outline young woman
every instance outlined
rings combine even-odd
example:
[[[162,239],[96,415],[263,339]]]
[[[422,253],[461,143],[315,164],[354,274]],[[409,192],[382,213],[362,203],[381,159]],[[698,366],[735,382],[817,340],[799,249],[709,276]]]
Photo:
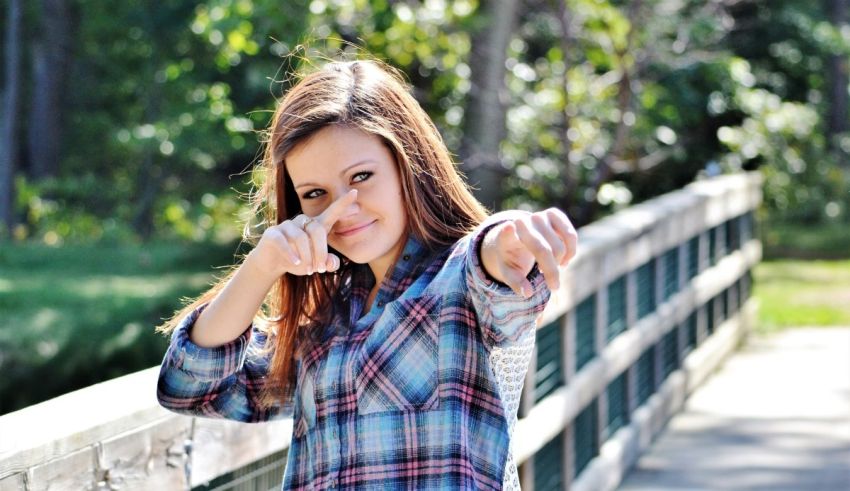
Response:
[[[535,322],[553,290],[559,287],[559,271],[576,253],[576,233],[566,216],[557,208],[535,213],[508,210],[488,217],[460,177],[438,132],[395,71],[375,61],[332,62],[302,78],[278,105],[269,130],[262,167],[265,178],[254,205],[268,217],[268,227],[252,250],[231,274],[162,327],[173,334],[159,377],[158,396],[161,405],[178,413],[251,422],[292,416],[294,426],[283,483],[283,489],[519,489],[510,447],[522,385],[535,340]]]

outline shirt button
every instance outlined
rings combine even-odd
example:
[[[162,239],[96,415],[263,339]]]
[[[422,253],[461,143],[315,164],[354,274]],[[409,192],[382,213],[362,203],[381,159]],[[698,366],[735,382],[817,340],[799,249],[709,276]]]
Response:
[[[408,254],[403,256],[403,260],[406,261],[410,260],[410,255]]]
[[[336,486],[337,488],[337,479],[336,481],[335,479],[331,481],[331,487],[335,488]]]
[[[379,301],[377,304],[378,307],[382,307],[384,306],[384,302],[383,301]]]

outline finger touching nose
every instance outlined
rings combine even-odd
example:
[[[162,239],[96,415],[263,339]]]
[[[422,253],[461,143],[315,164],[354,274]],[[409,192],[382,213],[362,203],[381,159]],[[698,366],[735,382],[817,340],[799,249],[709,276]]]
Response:
[[[330,231],[336,222],[341,218],[350,214],[352,209],[359,209],[356,203],[357,197],[357,189],[352,189],[338,198],[325,209],[317,218],[323,225],[327,231]]]

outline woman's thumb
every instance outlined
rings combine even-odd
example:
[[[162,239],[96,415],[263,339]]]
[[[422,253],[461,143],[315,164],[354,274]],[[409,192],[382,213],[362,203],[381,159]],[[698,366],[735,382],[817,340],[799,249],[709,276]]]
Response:
[[[329,253],[326,260],[326,270],[329,272],[333,272],[337,270],[340,266],[340,261],[339,257],[332,253]]]

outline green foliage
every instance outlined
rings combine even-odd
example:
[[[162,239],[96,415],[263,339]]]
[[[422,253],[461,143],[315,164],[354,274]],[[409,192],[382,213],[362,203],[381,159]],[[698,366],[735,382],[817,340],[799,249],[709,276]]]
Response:
[[[845,259],[850,257],[850,236],[847,232],[847,223],[837,222],[822,224],[804,224],[775,221],[761,222],[760,227],[761,232],[760,237],[763,247],[764,257],[768,260],[783,258],[812,259]]]
[[[314,0],[310,3],[311,18],[309,36],[322,42],[314,46],[329,54],[336,50],[347,51],[353,56],[361,51],[353,45],[360,46],[366,52],[403,70],[414,89],[414,95],[439,128],[449,148],[457,151],[461,137],[460,131],[465,104],[465,98],[471,87],[469,78],[471,70],[467,63],[471,47],[470,32],[480,27],[482,20],[474,15],[479,3],[473,0],[446,2],[435,1],[418,3],[356,0],[351,2]]]
[[[718,139],[732,150],[721,159],[722,165],[731,170],[739,170],[748,162],[759,161],[765,178],[764,197],[769,219],[806,223],[818,223],[843,220],[847,223],[847,193],[850,175],[838,166],[833,156],[828,153],[816,109],[804,103],[783,101],[781,97],[765,89],[755,87],[757,79],[747,61],[736,58],[729,62],[730,77],[736,85],[729,99],[731,106],[746,115],[741,124],[733,127],[725,126],[718,129]]]
[[[299,38],[306,14],[294,4],[284,17],[278,1],[230,1],[190,2],[171,0],[154,4],[95,0],[78,0],[79,25],[75,67],[71,75],[62,172],[55,180],[24,185],[26,198],[17,200],[21,216],[27,218],[16,236],[100,239],[104,234],[126,239],[125,229],[141,233],[147,221],[160,237],[178,236],[207,241],[210,236],[228,239],[233,235],[215,229],[234,228],[233,190],[247,192],[248,179],[236,179],[256,158],[258,146],[257,130],[267,126],[274,89],[282,91],[281,83],[270,81],[281,64],[281,57]],[[208,215],[217,221],[213,226],[188,226],[181,217],[204,219]],[[210,214],[199,201],[209,194],[224,206]]]
[[[554,9],[541,9],[528,14],[520,37],[512,42],[508,76],[513,100],[508,119],[509,136],[504,146],[506,164],[515,172],[508,180],[508,206],[539,207],[555,204],[567,209],[579,223],[680,186],[692,180],[719,148],[714,138],[703,138],[712,119],[707,113],[707,98],[718,77],[715,65],[727,55],[715,47],[726,31],[716,11],[697,2],[660,3],[648,2],[642,9],[616,2],[589,0],[570,0],[566,3],[570,20],[571,37],[565,42]]]
[[[436,122],[450,150],[458,154],[474,68],[469,63],[474,33],[491,25],[479,12],[479,1],[299,0],[165,0],[153,3],[70,0],[76,13],[73,67],[66,92],[63,149],[60,175],[36,182],[22,174],[16,179],[19,244],[0,247],[0,303],[6,324],[0,328],[0,369],[12,375],[0,384],[0,403],[25,404],[5,397],[13,383],[32,386],[36,399],[60,392],[56,371],[68,371],[74,388],[159,361],[164,344],[149,329],[177,306],[176,298],[202,290],[210,263],[190,265],[189,257],[207,257],[209,244],[231,244],[249,218],[243,197],[255,179],[250,171],[275,102],[291,84],[288,73],[300,65],[304,53],[363,55],[355,46],[404,70],[417,99]],[[850,222],[850,169],[839,165],[850,152],[850,134],[840,134],[828,142],[824,121],[831,107],[828,66],[832,56],[850,56],[850,28],[834,25],[819,2],[800,0],[709,2],[694,0],[527,0],[521,2],[505,68],[507,127],[500,154],[507,172],[504,207],[562,207],[580,226],[610,212],[679,187],[701,175],[759,168],[765,178],[762,234],[767,255],[847,255],[846,227]],[[774,305],[789,305],[781,294],[791,283],[764,292]],[[40,9],[31,1],[25,16],[31,30]],[[567,10],[567,36],[560,19],[562,5]],[[149,232],[155,241],[141,246]]]
[[[847,218],[846,171],[837,170],[835,147],[850,153],[850,135],[838,135],[832,147],[824,136],[823,120],[829,108],[827,66],[830,55],[850,56],[850,30],[833,24],[819,4],[797,0],[743,2],[579,0],[522,1],[506,65],[508,116],[501,157],[508,172],[505,207],[562,206],[580,223],[680,186],[706,171],[761,168],[767,178],[766,203],[771,219],[833,221]],[[473,67],[468,66],[474,31],[489,28],[477,1],[293,0],[284,4],[271,0],[169,0],[153,4],[75,0],[80,19],[68,100],[68,120],[61,174],[53,181],[20,184],[26,197],[17,201],[23,224],[16,236],[49,240],[128,240],[151,224],[154,236],[228,240],[246,211],[232,201],[251,186],[245,172],[258,157],[258,132],[266,127],[274,101],[289,87],[288,71],[301,63],[299,43],[307,41],[310,52],[358,51],[349,42],[405,71],[415,95],[438,125],[451,151],[458,153]],[[565,37],[559,17],[562,4],[567,11],[569,35]],[[221,208],[210,211],[201,199],[212,195]]]
[[[98,181],[90,175],[75,179],[49,179],[31,183],[21,176],[16,183],[18,192],[16,196],[18,208],[27,210],[26,221],[17,225],[15,235],[18,240],[37,239],[47,245],[99,243],[104,244],[124,244],[138,242],[138,237],[127,222],[114,217],[102,217],[87,209],[81,210],[73,206],[76,199],[85,200],[88,193],[97,196]],[[239,224],[247,221],[249,210],[232,192],[224,191],[217,194],[208,192],[203,194],[197,202],[191,202],[176,195],[162,195],[157,202],[158,212],[154,218],[154,223],[161,239],[175,239],[198,242],[231,243],[241,236],[241,228]],[[118,203],[117,208],[127,214],[131,212],[128,203]]]

